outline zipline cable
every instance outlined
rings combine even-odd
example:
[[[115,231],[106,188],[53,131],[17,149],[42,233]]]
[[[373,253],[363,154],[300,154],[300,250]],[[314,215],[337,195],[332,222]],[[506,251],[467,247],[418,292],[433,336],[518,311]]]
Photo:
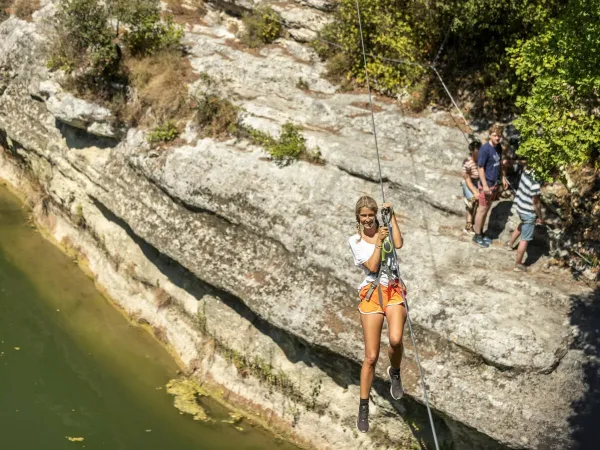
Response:
[[[382,173],[379,152],[376,128],[375,122],[374,107],[371,93],[369,76],[366,57],[363,35],[362,27],[362,23],[359,5],[357,0],[356,3],[359,21],[359,27],[363,60],[365,71],[369,102],[372,122],[372,129],[374,137],[375,146],[377,157],[378,168],[379,172],[380,184],[382,200],[385,204],[385,195],[384,190]]]
[[[356,0],[356,6],[358,18],[362,52],[364,65],[371,112],[372,124],[378,163],[381,189],[383,202],[385,202],[385,198],[379,153],[376,130],[374,110],[371,94],[370,83],[368,71],[362,26],[362,19],[360,9],[359,0]],[[429,402],[425,380],[419,357],[415,338],[410,317],[408,303],[405,298],[406,311],[407,313],[407,321],[412,342],[416,361],[420,378],[422,391],[426,406],[436,450],[439,450],[439,447],[433,418]],[[396,261],[398,261],[396,253],[395,245],[392,245],[393,254]]]
[[[361,45],[363,57],[365,61],[366,56],[397,64],[409,65],[429,69],[434,71],[455,108],[469,129],[472,129],[464,117],[460,109],[436,68],[436,63],[443,49],[449,33],[450,28],[449,28],[445,38],[432,64],[425,64],[398,58],[389,58],[373,54],[372,52],[366,53],[364,45],[363,35],[361,29]],[[313,39],[326,44],[341,49],[343,54],[348,55],[346,47],[338,43],[326,40],[318,36]],[[467,142],[470,143],[469,137],[467,135],[457,124],[457,127]],[[285,27],[289,27],[289,24],[281,20],[273,18],[273,20]],[[371,94],[369,91],[369,98],[371,98]]]

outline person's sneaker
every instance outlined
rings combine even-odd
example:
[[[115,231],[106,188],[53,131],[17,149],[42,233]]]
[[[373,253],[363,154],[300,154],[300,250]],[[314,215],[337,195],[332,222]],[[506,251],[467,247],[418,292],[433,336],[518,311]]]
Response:
[[[474,235],[474,232],[472,224],[466,224],[465,228],[463,230],[464,233],[470,235]]]
[[[388,375],[390,379],[391,384],[390,391],[391,395],[394,400],[398,400],[402,398],[404,394],[402,383],[400,375],[400,368],[396,369],[389,366],[387,370]]]
[[[517,264],[513,270],[516,272],[526,272],[528,271],[527,267],[522,264]]]
[[[481,247],[487,248],[489,247],[489,243],[484,240],[482,236],[475,235],[472,240],[473,242]]]
[[[365,433],[369,431],[369,408],[368,404],[366,405],[360,405],[358,414],[357,423],[357,427],[358,431]]]
[[[482,235],[482,237],[483,241],[487,243],[488,245],[492,243],[493,241],[493,239],[485,235]]]

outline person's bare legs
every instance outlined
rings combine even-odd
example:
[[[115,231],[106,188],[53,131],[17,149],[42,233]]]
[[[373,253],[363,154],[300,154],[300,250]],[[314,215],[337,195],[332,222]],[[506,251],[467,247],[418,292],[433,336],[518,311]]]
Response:
[[[401,362],[403,355],[403,334],[406,317],[406,310],[404,305],[391,305],[386,310],[386,316],[388,323],[389,345],[388,352],[391,368],[400,368]]]
[[[488,212],[490,209],[490,205],[484,206],[480,204],[477,209],[475,217],[475,221],[474,230],[477,235],[481,235],[483,230],[484,225],[487,217]]]
[[[522,264],[523,257],[527,249],[528,245],[528,241],[521,240],[519,244],[517,249],[516,260],[516,265],[518,266]]]
[[[390,383],[390,394],[394,400],[398,400],[402,398],[404,394],[401,378],[400,369],[403,353],[403,337],[404,325],[406,318],[406,310],[404,305],[392,305],[387,307],[386,314],[388,323],[389,341],[388,355],[390,360],[390,366],[387,370]]]
[[[381,333],[384,319],[384,314],[361,314],[361,321],[363,332],[365,347],[365,354],[360,377],[360,399],[368,399],[370,391],[374,378],[375,368],[378,358],[380,350]]]
[[[520,236],[521,232],[521,224],[520,222],[515,230],[514,230],[508,243],[509,247],[511,247],[512,248],[517,238]]]

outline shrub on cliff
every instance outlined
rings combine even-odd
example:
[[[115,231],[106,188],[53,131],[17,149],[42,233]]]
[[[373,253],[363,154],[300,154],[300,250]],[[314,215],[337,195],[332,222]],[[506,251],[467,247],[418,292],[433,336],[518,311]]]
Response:
[[[49,61],[50,68],[61,69],[69,73],[79,70],[78,79],[87,81],[83,84],[91,83],[91,87],[113,79],[118,72],[120,63],[118,50],[113,42],[113,36],[108,24],[109,20],[107,9],[96,0],[61,0],[58,6],[56,29],[56,38],[52,48],[52,55]]]
[[[281,128],[279,137],[277,139],[264,132],[248,127],[243,127],[243,134],[247,137],[254,143],[263,147],[277,164],[281,166],[286,166],[299,159],[307,161],[316,164],[322,164],[321,154],[318,150],[314,152],[309,151],[306,147],[306,141],[300,132],[301,128],[291,123],[287,122]]]
[[[252,48],[257,48],[273,42],[280,37],[282,30],[281,20],[278,14],[270,7],[261,6],[244,16],[243,21],[245,30],[241,37],[243,43]]]
[[[183,29],[178,25],[174,24],[171,16],[168,16],[161,20],[161,9],[159,0],[136,0],[127,2],[127,6],[118,9],[119,13],[118,19],[126,25],[127,30],[124,36],[124,42],[128,49],[132,55],[149,55],[177,47],[183,35]]]
[[[148,142],[152,144],[165,143],[175,140],[179,135],[179,131],[176,125],[173,121],[168,121],[159,125],[150,131],[147,137]]]
[[[520,41],[510,50],[511,62],[517,73],[531,88],[529,93],[518,98],[518,104],[522,109],[522,114],[514,123],[520,133],[522,142],[518,154],[526,156],[531,166],[546,180],[559,176],[570,166],[580,166],[594,161],[597,170],[600,153],[600,72],[598,68],[598,60],[600,53],[600,4],[595,0],[572,0],[559,17],[552,19],[538,35],[528,40]]]

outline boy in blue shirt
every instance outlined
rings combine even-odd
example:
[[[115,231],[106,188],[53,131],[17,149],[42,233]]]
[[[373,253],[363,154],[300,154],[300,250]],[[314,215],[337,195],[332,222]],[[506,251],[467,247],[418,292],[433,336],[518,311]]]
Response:
[[[487,248],[491,242],[491,239],[483,235],[483,228],[492,204],[498,197],[498,186],[501,180],[505,190],[509,187],[505,175],[501,159],[502,149],[500,145],[503,132],[503,127],[499,125],[493,125],[489,130],[489,141],[480,147],[478,156],[479,186],[479,206],[476,214],[475,221],[473,242],[479,246]]]

